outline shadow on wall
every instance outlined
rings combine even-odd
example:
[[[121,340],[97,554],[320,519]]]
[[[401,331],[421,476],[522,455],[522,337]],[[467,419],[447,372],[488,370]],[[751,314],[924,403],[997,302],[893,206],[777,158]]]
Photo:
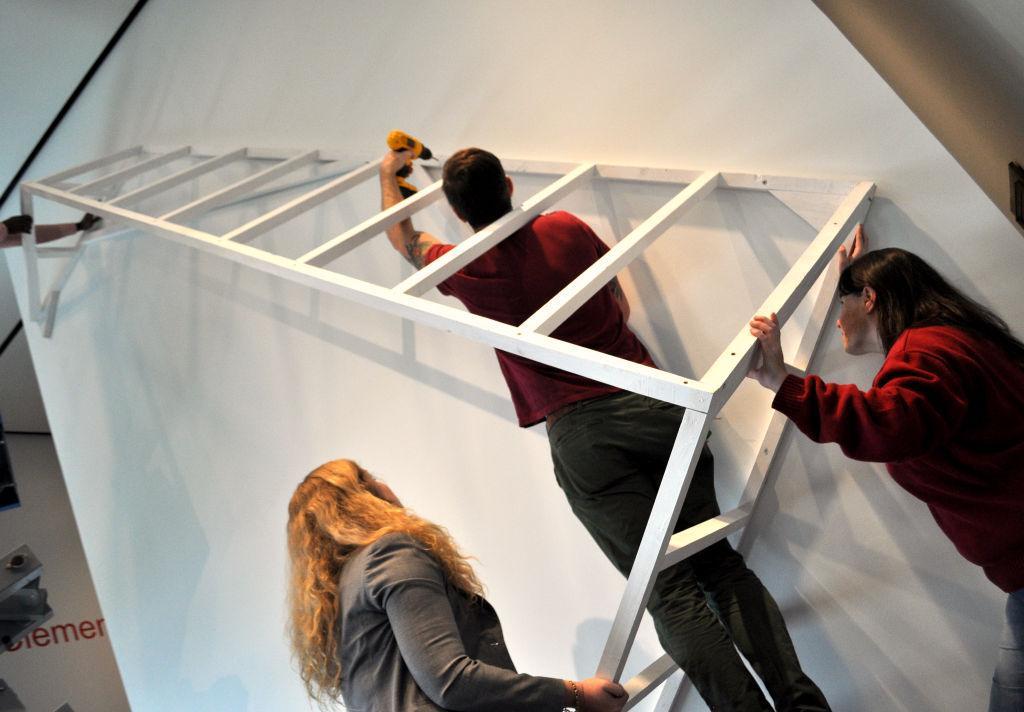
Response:
[[[884,639],[915,642],[928,649],[928,632],[918,626],[923,610],[951,612],[940,625],[971,662],[965,672],[983,678],[993,657],[1001,620],[995,606],[979,600],[978,589],[948,576],[936,562],[948,546],[924,509],[893,485],[880,465],[850,461],[842,473],[833,472],[828,448],[798,437],[782,447],[779,457],[796,456],[809,477],[800,497],[781,508],[775,486],[764,492],[752,529],[772,531],[752,558],[754,569],[770,574],[790,629],[799,628],[798,653],[816,669],[830,671],[822,686],[837,709],[868,709],[882,696],[890,699],[894,708],[915,710],[936,709],[932,682],[910,671],[904,653],[888,649]],[[850,520],[841,504],[840,484],[851,479],[874,511],[885,532],[882,550],[869,544],[880,540],[870,523]],[[925,594],[932,603],[917,610],[900,609],[899,599],[910,600],[907,589]],[[834,671],[873,678],[874,691],[845,684]],[[859,576],[846,578],[838,589],[833,574],[837,571],[858,571]],[[966,696],[974,694],[973,684],[965,674]],[[807,554],[828,563],[808,566]],[[849,671],[850,658],[864,661]],[[879,627],[888,631],[880,640]],[[864,544],[864,530],[871,532]],[[924,658],[937,653],[921,652]],[[985,690],[976,691],[980,700]]]
[[[133,447],[111,447],[109,510],[120,514],[110,524],[108,561],[119,562],[126,570],[123,575],[97,577],[102,580],[130,581],[132,585],[106,592],[112,598],[130,598],[115,607],[121,611],[163,610],[165,616],[115,620],[118,628],[112,631],[121,667],[140,670],[141,675],[125,674],[126,687],[136,680],[145,690],[127,688],[130,700],[177,700],[183,709],[245,709],[245,694],[237,682],[219,681],[207,692],[191,693],[183,683],[167,686],[164,670],[182,670],[187,630],[181,624],[193,606],[202,605],[195,597],[210,549],[188,492],[175,449],[170,445],[168,433],[180,416],[175,403],[162,402],[146,380],[122,380],[118,374],[146,372],[143,353],[118,328],[118,305],[124,302],[115,296],[100,311],[107,324],[93,332],[96,342],[88,347],[92,352],[108,354],[113,361],[97,371],[108,408],[93,414],[106,432],[120,433]],[[204,704],[214,698],[227,704]],[[140,410],[146,417],[136,417]]]
[[[647,296],[643,301],[643,309],[653,323],[664,324],[672,323],[672,312],[663,292],[659,288],[655,275],[645,260],[637,259],[628,266],[628,274],[638,292]],[[631,232],[634,227],[616,208],[616,201],[612,193],[609,182],[594,182],[594,197],[607,218],[612,230],[611,238],[616,243]],[[677,374],[695,374],[695,368],[688,355],[680,334],[674,330],[661,330],[658,335],[658,346],[666,361]],[[653,345],[646,344],[649,348]]]
[[[122,611],[161,610],[164,615],[120,621],[119,628],[111,633],[118,639],[119,664],[140,671],[141,675],[125,674],[125,682],[139,681],[144,690],[129,690],[130,700],[168,703],[173,700],[176,708],[205,712],[243,712],[249,708],[249,695],[238,676],[221,677],[205,690],[196,690],[187,668],[186,628],[181,625],[195,608],[205,605],[196,593],[209,556],[209,547],[169,435],[173,424],[187,417],[176,403],[161,401],[146,380],[127,383],[117,377],[121,373],[145,373],[144,355],[126,338],[120,343],[99,343],[106,338],[119,339],[117,304],[124,302],[116,297],[101,310],[108,322],[105,327],[94,331],[97,341],[91,348],[111,355],[115,362],[98,371],[105,380],[99,389],[110,396],[105,402],[120,405],[95,414],[98,421],[106,421],[106,431],[124,434],[134,447],[112,448],[111,510],[121,514],[111,525],[109,543],[113,552],[109,560],[120,562],[131,572],[127,577],[133,584],[112,595],[134,598],[116,607]],[[181,671],[176,676],[165,674],[168,669]],[[145,412],[145,417],[134,417],[137,411]]]
[[[236,676],[218,678],[210,687],[203,691],[187,690],[183,687],[188,684],[188,680],[180,680],[183,689],[179,690],[177,696],[167,699],[174,699],[176,709],[187,710],[191,712],[248,712],[251,708],[249,702],[249,695],[240,678]]]
[[[447,395],[452,395],[494,416],[515,424],[514,412],[507,396],[495,394],[447,371],[427,365],[417,359],[415,344],[415,325],[407,320],[402,320],[402,349],[397,351],[343,329],[327,323],[321,319],[321,300],[336,298],[311,290],[308,299],[308,309],[301,312],[285,305],[280,301],[247,291],[231,284],[232,301],[255,312],[269,315],[281,323],[398,373],[415,374],[416,380]],[[222,281],[196,273],[195,285],[204,290],[221,295],[229,289]],[[234,276],[249,268],[233,263],[231,269]]]
[[[488,413],[511,423],[517,423],[510,400],[504,395],[498,395],[445,371],[417,360],[415,341],[415,324],[407,320],[401,320],[402,348],[398,351],[325,322],[321,317],[321,299],[336,299],[315,290],[309,290],[306,309],[300,311],[285,304],[284,300],[276,297],[281,286],[280,281],[272,278],[272,294],[268,296],[245,290],[240,284],[242,274],[252,269],[236,263],[221,263],[231,272],[226,279],[204,274],[198,263],[208,256],[191,249],[189,256],[193,285],[211,294],[222,296],[230,292],[232,301],[256,313],[267,314],[279,322],[360,357],[400,373],[415,373],[417,380],[445,394],[452,395]],[[86,308],[101,281],[97,274],[85,279],[85,284],[94,285],[61,301],[61,318],[70,319],[78,310]],[[129,243],[119,255],[123,270],[129,271],[135,246]],[[181,342],[195,347],[201,341],[194,337]],[[130,300],[114,299],[115,304],[131,304]]]
[[[870,673],[874,678],[874,688],[893,702],[894,708],[920,710],[933,709],[930,698],[920,689],[923,683],[914,681],[893,664],[887,664],[885,679],[874,673],[875,666],[863,665],[854,673],[846,663],[851,652],[876,661],[887,661],[891,655],[877,641],[877,636],[849,613],[859,611],[864,599],[877,594],[881,578],[896,586],[900,565],[890,559],[888,567],[877,561],[876,553],[858,545],[856,534],[857,524],[845,519],[838,503],[837,485],[828,469],[827,452],[816,443],[798,443],[795,450],[812,478],[807,481],[805,502],[787,502],[787,508],[796,512],[782,511],[774,488],[764,491],[753,527],[759,529],[771,527],[770,541],[761,544],[770,548],[774,585],[769,584],[792,631],[799,627],[798,653],[805,663],[812,661],[808,671],[815,678],[815,670],[828,670],[829,674],[818,682],[836,709],[869,709],[878,698],[866,696],[855,687],[843,683],[838,671],[846,671],[846,675]],[[822,534],[822,528],[814,522],[828,522],[828,528],[846,530],[844,551],[840,557],[833,556],[831,563],[856,569],[862,569],[864,559],[872,560],[874,574],[851,579],[838,592],[806,566],[803,553],[814,549]],[[799,586],[780,587],[784,573],[799,577]],[[861,463],[850,463],[863,471],[855,474],[873,478],[872,466]],[[751,556],[754,571],[767,569],[759,564],[765,557]],[[778,457],[789,456],[790,445],[784,445]],[[808,517],[806,509],[814,510],[814,517]]]
[[[597,618],[589,618],[582,621],[576,628],[576,634],[573,646],[573,659],[574,673],[578,680],[591,677],[596,669],[613,623],[611,619]],[[631,649],[630,660],[623,679],[627,679],[633,674],[632,669],[636,667],[636,672],[645,667],[663,654],[660,649],[655,652],[645,649],[638,640]]]

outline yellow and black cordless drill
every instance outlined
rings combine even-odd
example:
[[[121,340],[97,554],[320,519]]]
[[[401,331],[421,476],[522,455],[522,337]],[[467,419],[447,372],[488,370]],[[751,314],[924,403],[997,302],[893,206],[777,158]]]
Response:
[[[408,150],[412,153],[407,163],[397,174],[399,187],[403,197],[408,198],[419,190],[405,179],[412,173],[412,160],[416,158],[427,160],[434,158],[432,152],[420,141],[414,137],[399,130],[394,130],[389,133],[386,141],[389,148],[396,151]]]

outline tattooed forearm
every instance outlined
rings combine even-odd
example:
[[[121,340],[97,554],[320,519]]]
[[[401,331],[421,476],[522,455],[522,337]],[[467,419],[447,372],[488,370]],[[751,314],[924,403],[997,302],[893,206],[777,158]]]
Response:
[[[404,245],[407,260],[417,269],[421,269],[425,263],[425,255],[426,251],[429,247],[429,243],[422,240],[423,232],[415,231],[405,238]]]
[[[622,311],[624,319],[628,321],[630,314],[630,306],[627,298],[622,289],[618,279],[617,278],[613,278],[608,285],[614,300],[619,306]]]
[[[621,301],[625,296],[620,284],[617,278],[613,278],[608,285],[614,298],[618,301]]]

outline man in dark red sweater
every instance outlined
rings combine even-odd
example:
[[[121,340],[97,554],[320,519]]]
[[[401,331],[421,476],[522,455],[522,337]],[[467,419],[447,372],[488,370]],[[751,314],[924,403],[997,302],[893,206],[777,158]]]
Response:
[[[632,567],[684,410],[499,350],[496,354],[522,428],[546,420],[557,480],[574,512],[613,564],[626,576]],[[684,670],[712,709],[758,711],[772,709],[735,650],[738,646],[761,677],[779,710],[821,711],[830,709],[818,687],[803,673],[775,601],[736,551],[724,540],[659,574],[648,605],[663,647]],[[555,212],[539,216],[438,286],[443,294],[456,296],[470,312],[518,326],[609,250],[588,225],[567,212]],[[444,164],[444,192],[457,217],[479,231],[511,210],[512,182],[493,153],[471,148],[457,152]],[[552,333],[552,337],[646,365],[656,365],[647,350],[628,326],[629,304],[614,278]],[[711,450],[705,446],[675,531],[718,515]],[[455,247],[416,229],[408,219],[387,230],[392,246],[419,269]],[[407,151],[386,153],[379,169],[384,210],[403,200],[395,174],[408,162]]]

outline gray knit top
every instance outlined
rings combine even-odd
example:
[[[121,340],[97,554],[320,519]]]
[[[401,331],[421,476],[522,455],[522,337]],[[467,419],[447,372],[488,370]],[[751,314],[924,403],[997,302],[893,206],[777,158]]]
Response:
[[[472,601],[449,583],[438,561],[410,535],[394,533],[383,537],[355,553],[344,566],[340,579],[340,612],[336,632],[342,671],[342,690],[346,708],[352,712],[406,712],[424,710],[508,712],[558,712],[566,699],[562,680],[518,674],[505,646],[499,620],[493,608],[483,598]]]

